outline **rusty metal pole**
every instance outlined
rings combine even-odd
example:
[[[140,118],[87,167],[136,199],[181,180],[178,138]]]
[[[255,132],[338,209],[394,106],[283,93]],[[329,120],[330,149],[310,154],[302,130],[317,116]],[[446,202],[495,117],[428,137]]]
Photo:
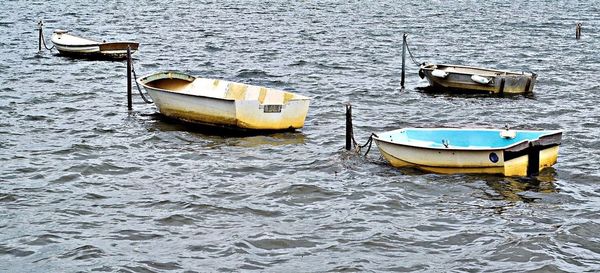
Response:
[[[41,19],[38,23],[38,51],[41,51],[42,49],[42,35],[43,35],[42,31],[43,23]]]
[[[132,93],[131,74],[132,68],[131,55],[131,51],[129,46],[128,45],[127,52],[127,94],[128,110],[132,110]]]
[[[346,106],[346,150],[351,150],[352,146],[353,129],[352,128],[352,107],[350,103],[347,103]]]
[[[576,39],[579,40],[581,36],[581,28],[582,24],[581,23],[577,23],[576,26]]]
[[[407,35],[405,32],[403,35],[402,58],[402,65],[401,84],[401,88],[404,88],[405,78],[405,60],[406,54],[407,40]]]

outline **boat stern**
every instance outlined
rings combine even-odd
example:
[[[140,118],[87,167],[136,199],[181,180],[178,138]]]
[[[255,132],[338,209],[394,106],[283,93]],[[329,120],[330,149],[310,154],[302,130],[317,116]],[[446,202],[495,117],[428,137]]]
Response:
[[[248,99],[236,100],[236,114],[239,127],[257,130],[293,130],[303,128],[309,107],[310,98],[300,95],[284,91],[261,87],[248,86],[246,96],[258,95],[257,99]]]

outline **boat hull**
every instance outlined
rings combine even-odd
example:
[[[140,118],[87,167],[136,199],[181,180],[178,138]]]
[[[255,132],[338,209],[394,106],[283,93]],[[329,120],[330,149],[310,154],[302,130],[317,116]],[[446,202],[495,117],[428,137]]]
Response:
[[[123,59],[127,58],[127,48],[129,47],[132,54],[137,51],[140,43],[127,41],[123,42],[98,42],[67,34],[65,31],[55,31],[51,39],[56,49],[58,50],[59,54],[72,57],[87,58],[112,59]]]
[[[303,127],[309,106],[309,98],[292,94],[288,92],[220,80],[204,79],[199,79],[177,72],[163,72],[141,78],[137,81],[145,88],[157,107],[160,113],[168,117],[198,124],[232,128],[241,130],[260,131],[274,131],[295,130]],[[161,81],[157,78],[169,79],[170,78],[187,78],[183,82],[170,84],[165,82],[158,86],[151,86],[151,81]],[[180,87],[184,85],[189,85],[189,87]]]
[[[414,167],[425,171],[444,174],[468,173],[491,174],[498,174],[506,176],[524,176],[537,174],[543,169],[553,166],[557,161],[561,137],[562,133],[552,133],[552,134],[536,140],[521,142],[511,147],[466,149],[456,148],[437,148],[421,147],[388,141],[375,136],[374,140],[381,154],[392,166],[400,168],[405,167]]]
[[[419,73],[421,77],[427,79],[432,89],[446,91],[453,91],[467,93],[515,94],[532,93],[537,77],[536,73],[518,72],[514,72],[464,66],[452,65],[438,65],[426,64],[421,66]],[[483,82],[478,79],[485,79]]]

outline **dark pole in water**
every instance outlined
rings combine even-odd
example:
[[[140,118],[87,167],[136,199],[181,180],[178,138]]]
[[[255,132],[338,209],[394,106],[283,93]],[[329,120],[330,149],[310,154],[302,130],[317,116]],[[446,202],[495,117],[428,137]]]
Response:
[[[129,46],[128,45],[127,52],[127,94],[128,110],[132,110],[132,94],[131,73],[132,69],[131,60],[131,51]]]
[[[42,35],[43,35],[42,31],[43,23],[41,19],[38,23],[38,51],[41,51],[42,49]]]
[[[352,107],[350,103],[347,103],[346,106],[346,150],[351,150],[352,146],[353,129],[352,128]]]
[[[401,88],[404,88],[405,78],[405,60],[406,54],[407,40],[406,42],[407,35],[405,32],[403,35],[402,58],[402,65],[401,84]]]
[[[582,24],[581,23],[577,23],[576,26],[576,39],[579,40],[581,35],[581,28]]]
[[[527,176],[535,176],[539,175],[540,153],[541,150],[538,143],[534,142],[530,142],[529,144],[528,151],[528,161],[527,172]]]

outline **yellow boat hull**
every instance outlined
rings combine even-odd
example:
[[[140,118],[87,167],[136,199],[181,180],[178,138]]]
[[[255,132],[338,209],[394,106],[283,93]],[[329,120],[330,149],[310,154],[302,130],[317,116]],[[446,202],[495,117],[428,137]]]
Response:
[[[496,135],[499,130],[465,130],[443,129],[416,129],[408,128],[384,133],[374,136],[373,138],[381,154],[392,166],[400,168],[407,167],[413,167],[430,172],[446,174],[467,173],[498,174],[506,176],[522,176],[535,175],[545,168],[553,166],[557,161],[562,131],[546,131],[538,138],[527,139],[521,138],[511,144],[510,140],[505,140],[498,142],[508,144],[504,146],[483,146],[494,137],[501,138],[500,134]],[[527,131],[519,131],[519,135],[526,135]],[[441,139],[440,143],[428,141]],[[454,132],[455,136],[448,137],[452,134],[447,132]],[[442,140],[452,138],[452,141]],[[462,142],[458,136],[462,136]],[[452,144],[463,145],[458,146]]]
[[[498,174],[506,176],[526,176],[529,162],[528,160],[528,156],[526,155],[504,162],[502,166],[439,166],[425,165],[406,161],[392,155],[379,148],[380,152],[387,161],[394,167],[400,168],[413,167],[429,172],[443,174]],[[540,151],[540,163],[538,169],[539,171],[552,166],[557,162],[559,146],[553,147]]]

